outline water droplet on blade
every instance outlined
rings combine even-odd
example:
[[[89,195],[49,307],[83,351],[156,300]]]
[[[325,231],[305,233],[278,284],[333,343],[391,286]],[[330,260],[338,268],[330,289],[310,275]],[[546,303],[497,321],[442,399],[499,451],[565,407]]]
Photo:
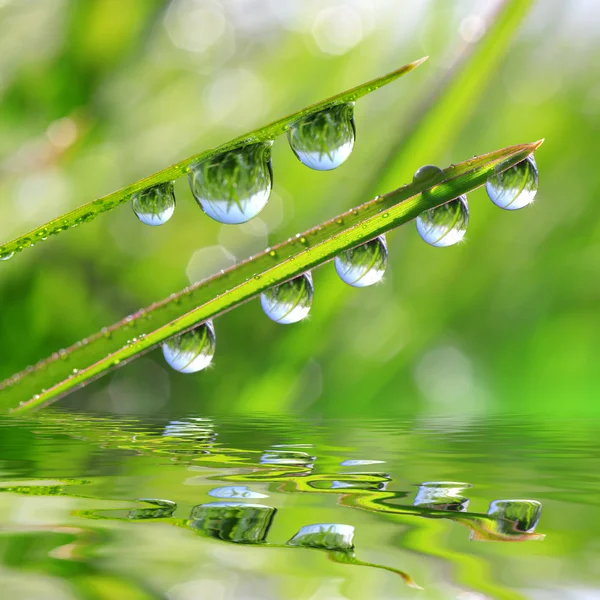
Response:
[[[495,205],[506,210],[516,210],[524,207],[532,203],[537,193],[539,179],[537,166],[533,156],[530,156],[519,163],[508,169],[491,177],[486,184],[486,190],[490,198]]]
[[[14,252],[2,252],[4,253],[0,253],[0,259],[1,261],[8,260],[14,256]]]
[[[372,285],[382,280],[388,261],[388,254],[385,236],[382,235],[357,247],[342,252],[335,260],[335,269],[340,278],[346,283],[354,287],[364,287]]]
[[[189,182],[192,193],[203,211],[210,217],[219,222],[226,224],[238,224],[246,222],[255,217],[266,205],[272,188],[271,149],[272,142],[264,142],[239,148],[190,165]]]
[[[443,176],[443,170],[438,167],[434,165],[424,165],[418,169],[415,173],[413,177],[413,183],[417,185],[424,185],[426,184],[433,185],[441,180]]]
[[[174,186],[173,181],[161,184],[137,192],[132,195],[132,208],[138,219],[144,224],[152,226],[158,226],[167,222],[173,214],[175,209],[175,201]]]
[[[261,305],[266,315],[274,321],[283,324],[289,324],[298,322],[305,318],[308,314],[312,304],[314,291],[311,273],[305,273],[289,281],[269,289],[261,294]]]
[[[466,232],[469,218],[469,211],[466,196],[463,195],[458,198],[440,206],[426,211],[417,217],[416,222],[417,230],[422,239],[429,244],[436,247],[446,247],[458,243],[463,239]]]
[[[287,132],[288,140],[295,155],[306,166],[312,169],[322,171],[334,170],[347,160],[352,151],[355,139],[354,110],[354,103],[347,104],[341,104],[304,116],[293,124]]]
[[[192,373],[197,372],[207,367],[211,362],[215,352],[216,339],[214,327],[210,320],[194,329],[177,336],[169,339],[162,344],[163,354],[166,361],[173,369],[182,373]]]

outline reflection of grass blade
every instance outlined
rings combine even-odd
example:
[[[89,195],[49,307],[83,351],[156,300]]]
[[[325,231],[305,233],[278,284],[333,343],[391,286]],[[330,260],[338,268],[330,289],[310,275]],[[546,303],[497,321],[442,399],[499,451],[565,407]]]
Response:
[[[327,553],[332,561],[343,564],[350,564],[381,569],[394,573],[400,576],[407,586],[417,589],[424,589],[417,584],[411,576],[407,573],[398,569],[391,567],[374,563],[367,562],[357,559],[353,552],[338,552],[332,551]]]
[[[0,407],[6,410],[24,411],[49,403],[151,349],[170,337],[188,330],[255,297],[267,289],[293,278],[332,259],[339,253],[376,237],[417,217],[420,213],[484,185],[492,173],[509,168],[527,157],[541,145],[542,141],[502,149],[447,168],[440,183],[431,188],[424,184],[410,184],[366,203],[223,272],[129,317],[98,334],[87,339],[0,384]]]
[[[85,223],[129,200],[132,194],[153,186],[171,181],[185,174],[191,163],[205,160],[229,150],[262,141],[269,141],[282,134],[297,120],[306,115],[335,105],[354,101],[394,81],[403,75],[413,70],[425,61],[426,57],[408,64],[386,75],[341,93],[303,109],[215,148],[205,151],[181,161],[156,173],[112,193],[81,206],[5,244],[0,247],[0,258],[11,256],[12,254],[71,227]]]

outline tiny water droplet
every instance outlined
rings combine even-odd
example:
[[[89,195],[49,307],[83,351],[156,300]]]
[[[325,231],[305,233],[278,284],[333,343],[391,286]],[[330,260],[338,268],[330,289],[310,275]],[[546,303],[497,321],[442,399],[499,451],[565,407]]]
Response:
[[[463,239],[466,232],[469,218],[469,211],[466,196],[463,195],[458,198],[440,206],[426,211],[417,217],[416,222],[417,230],[422,239],[429,244],[436,247],[446,247],[458,243]]]
[[[174,212],[176,204],[174,190],[174,183],[171,181],[150,187],[135,193],[131,197],[133,210],[139,220],[146,225],[157,226],[164,224],[170,219]]]
[[[303,244],[307,245],[308,244],[307,239],[303,236],[299,238],[299,241]]]
[[[274,250],[270,250],[272,251],[269,251],[269,256],[274,257],[276,257],[276,252]]]
[[[415,173],[413,177],[413,184],[421,186],[426,184],[433,185],[441,180],[443,176],[443,170],[438,167],[434,165],[424,165],[418,169]]]
[[[385,236],[382,235],[357,247],[342,252],[335,260],[335,268],[340,278],[346,283],[354,287],[364,287],[372,285],[380,281],[383,277],[388,261],[388,254]]]
[[[334,170],[347,160],[352,151],[355,139],[354,110],[354,103],[347,103],[334,106],[302,117],[291,126],[287,133],[289,143],[294,153],[303,164],[312,169],[322,171]]]
[[[226,224],[238,224],[246,222],[255,217],[266,206],[272,187],[271,148],[272,142],[263,142],[236,149],[190,165],[189,182],[192,193],[203,211],[210,217],[219,222]]]
[[[169,339],[162,344],[163,354],[166,361],[173,369],[182,373],[192,373],[197,372],[207,367],[211,362],[215,353],[216,339],[214,327],[212,321],[207,321],[194,329]]]
[[[343,220],[341,218],[337,218],[339,219],[336,219],[336,224],[341,225],[343,224]]]
[[[266,315],[274,321],[283,324],[291,324],[302,320],[308,315],[313,301],[314,290],[311,273],[307,272],[289,281],[269,289],[261,294],[261,305]]]
[[[5,261],[3,260],[8,260],[14,256],[14,252],[10,251],[12,252],[4,252],[0,253],[0,260]]]
[[[495,205],[506,210],[516,210],[524,207],[532,203],[537,193],[539,179],[537,166],[533,156],[529,156],[524,160],[510,168],[491,177],[486,184],[486,190],[490,198]]]
[[[389,218],[389,214],[390,213],[386,212],[382,214],[382,218],[385,219]]]

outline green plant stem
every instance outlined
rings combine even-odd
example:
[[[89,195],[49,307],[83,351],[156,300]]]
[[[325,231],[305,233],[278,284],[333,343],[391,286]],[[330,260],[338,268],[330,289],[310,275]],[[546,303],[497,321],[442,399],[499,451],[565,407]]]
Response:
[[[0,409],[16,412],[24,412],[47,404],[155,347],[168,338],[186,331],[255,297],[270,287],[280,284],[327,262],[343,251],[361,244],[415,218],[424,211],[447,202],[485,184],[489,177],[518,163],[534,152],[543,141],[506,148],[452,166],[444,170],[443,178],[436,184],[410,184],[368,202],[285,242],[144,309],[84,340],[17,374],[0,384]]]
[[[85,204],[18,237],[0,247],[0,259],[7,258],[20,251],[67,229],[91,221],[101,214],[111,210],[130,199],[131,195],[147,188],[174,180],[187,173],[190,164],[200,160],[208,159],[224,152],[250,144],[272,140],[286,132],[293,123],[305,115],[323,110],[335,105],[354,101],[392,82],[421,65],[429,57],[423,57],[385,75],[307,107],[251,132],[238,137],[224,144],[192,156],[147,177],[109,194]]]

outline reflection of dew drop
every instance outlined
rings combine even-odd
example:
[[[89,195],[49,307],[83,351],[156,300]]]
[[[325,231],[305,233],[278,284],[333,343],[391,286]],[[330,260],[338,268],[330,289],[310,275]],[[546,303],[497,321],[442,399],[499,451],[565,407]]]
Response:
[[[217,498],[234,498],[238,499],[245,498],[249,499],[266,498],[269,496],[252,490],[245,486],[225,486],[212,489],[208,493],[208,495]]]
[[[458,243],[463,239],[466,232],[469,218],[469,211],[466,196],[463,195],[449,202],[438,207],[427,210],[417,217],[416,222],[417,230],[422,239],[430,245],[438,247],[446,247]]]
[[[294,153],[303,164],[312,169],[322,171],[333,170],[345,162],[352,152],[355,139],[355,129],[353,115],[354,103],[340,104],[302,117],[291,126],[287,133],[290,145]]]
[[[372,285],[380,281],[383,277],[387,264],[388,258],[388,254],[385,236],[382,235],[357,247],[342,252],[335,260],[335,268],[340,278],[346,283],[354,287],[364,287]]]
[[[506,210],[514,210],[522,208],[532,203],[536,195],[538,188],[538,171],[534,156],[529,156],[524,160],[510,168],[491,177],[486,184],[486,190],[490,198],[495,205]]]
[[[416,497],[412,505],[433,509],[460,512],[466,511],[469,503],[469,499],[463,496],[466,489],[473,487],[469,484],[460,482],[427,482],[420,484]]]
[[[311,524],[303,527],[285,544],[289,546],[296,546],[307,547],[331,550],[348,551],[353,549],[354,526],[342,524]]]
[[[182,373],[191,373],[199,371],[207,367],[211,362],[215,352],[216,338],[214,328],[211,321],[207,321],[194,329],[169,339],[162,344],[163,352],[166,361],[172,368]]]
[[[272,188],[272,175],[270,155],[272,142],[263,142],[235,149],[190,165],[189,180],[192,193],[204,212],[216,221],[226,224],[238,224],[248,221],[257,215],[266,205]]]
[[[308,314],[312,305],[314,291],[311,273],[305,273],[295,278],[267,290],[261,294],[261,305],[266,315],[274,321],[283,324],[290,324],[300,321],[305,318]]]
[[[345,460],[339,464],[342,466],[357,466],[377,464],[381,464],[385,462],[386,461],[376,460]]]
[[[189,526],[207,536],[234,543],[258,544],[264,542],[273,518],[276,512],[275,508],[263,505],[234,502],[214,502],[196,506],[191,510]]]
[[[540,502],[533,500],[527,500],[518,499],[514,500],[496,500],[491,503],[487,514],[497,520],[499,532],[509,535],[517,535],[521,533],[530,533],[534,531],[540,519],[542,510],[542,506]]]
[[[131,510],[128,515],[130,519],[154,519],[171,517],[177,508],[177,504],[173,501],[160,499],[140,499],[137,501],[152,505],[152,508],[143,508]]]
[[[167,222],[173,214],[175,209],[175,201],[174,186],[173,182],[166,182],[137,192],[132,195],[132,207],[134,212],[140,221],[146,225],[155,226],[161,225]]]
[[[301,466],[310,467],[315,459],[317,458],[304,452],[299,451],[273,450],[263,452],[260,460],[260,464],[282,465]]]

